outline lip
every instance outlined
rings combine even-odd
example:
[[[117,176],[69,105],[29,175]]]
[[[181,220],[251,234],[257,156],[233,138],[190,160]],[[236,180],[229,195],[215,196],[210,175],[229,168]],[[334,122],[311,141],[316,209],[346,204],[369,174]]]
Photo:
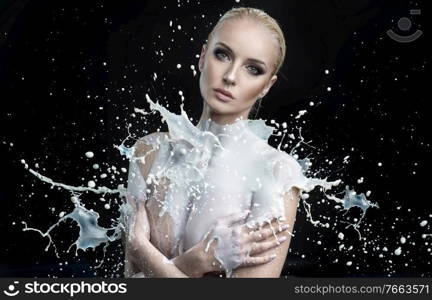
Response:
[[[229,92],[225,90],[221,89],[214,89],[216,95],[220,100],[225,101],[230,101],[234,100],[234,99],[233,95]]]

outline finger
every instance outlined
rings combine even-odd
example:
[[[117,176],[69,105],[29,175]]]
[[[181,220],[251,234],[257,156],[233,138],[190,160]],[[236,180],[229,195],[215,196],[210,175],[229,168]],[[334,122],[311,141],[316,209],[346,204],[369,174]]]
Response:
[[[221,222],[229,227],[232,226],[237,223],[245,220],[251,211],[247,210],[239,213],[235,213],[221,219]]]
[[[277,228],[275,228],[271,226],[267,226],[255,231],[250,232],[251,239],[254,241],[260,241],[268,238],[272,236],[277,237],[276,234],[288,230],[289,226],[288,223]]]
[[[273,239],[269,241],[260,242],[256,242],[252,244],[251,250],[249,253],[250,255],[254,255],[259,254],[274,248],[278,246],[282,243],[288,239],[284,236],[281,236],[277,238],[279,239]]]
[[[243,264],[240,265],[242,266],[248,267],[251,266],[260,265],[265,264],[272,261],[276,258],[276,255],[274,254],[267,256],[250,257],[250,256],[244,259]]]

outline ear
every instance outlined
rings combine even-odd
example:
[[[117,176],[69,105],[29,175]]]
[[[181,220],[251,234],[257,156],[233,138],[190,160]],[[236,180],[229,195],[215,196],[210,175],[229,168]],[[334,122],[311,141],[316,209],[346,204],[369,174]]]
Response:
[[[278,77],[276,76],[278,75],[273,75],[272,77],[266,85],[262,92],[260,93],[259,97],[262,98],[266,95],[272,86],[276,81]]]
[[[204,66],[205,56],[207,49],[207,44],[203,44],[202,49],[199,60],[199,71],[201,72]]]

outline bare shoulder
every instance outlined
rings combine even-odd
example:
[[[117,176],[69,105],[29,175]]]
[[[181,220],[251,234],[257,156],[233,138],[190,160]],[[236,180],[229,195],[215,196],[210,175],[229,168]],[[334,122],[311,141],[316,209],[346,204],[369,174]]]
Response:
[[[138,139],[133,147],[134,147],[134,156],[137,157],[141,157],[145,156],[154,150],[155,146],[158,142],[161,139],[168,135],[168,132],[154,132]]]
[[[149,173],[152,166],[156,158],[158,151],[156,145],[159,143],[157,142],[169,134],[166,132],[155,132],[141,138],[137,140],[134,146],[134,159],[135,157],[142,175],[146,178]]]

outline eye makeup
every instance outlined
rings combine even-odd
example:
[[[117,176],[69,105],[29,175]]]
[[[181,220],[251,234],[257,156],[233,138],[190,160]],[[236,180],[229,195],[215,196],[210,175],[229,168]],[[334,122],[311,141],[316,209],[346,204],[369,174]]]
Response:
[[[225,60],[226,58],[230,58],[230,51],[231,53],[233,52],[229,49],[217,48],[213,51],[214,55],[218,60]],[[250,65],[249,64],[248,69],[252,75],[257,76],[264,74],[266,72],[262,68],[257,65]],[[247,59],[250,60],[252,59]]]

